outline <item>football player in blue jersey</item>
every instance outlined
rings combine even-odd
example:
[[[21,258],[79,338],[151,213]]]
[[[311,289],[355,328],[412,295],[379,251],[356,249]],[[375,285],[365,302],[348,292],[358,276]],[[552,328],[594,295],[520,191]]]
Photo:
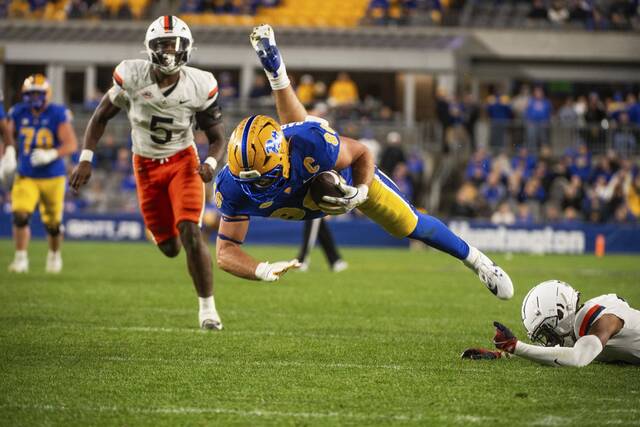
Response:
[[[256,280],[275,281],[290,269],[300,267],[298,260],[271,263],[256,261],[240,248],[247,232],[251,215],[294,220],[303,220],[348,212],[356,208],[395,237],[416,239],[458,258],[478,275],[487,288],[499,298],[508,300],[513,294],[513,285],[508,275],[479,250],[469,245],[434,217],[419,212],[404,197],[393,182],[375,167],[373,157],[366,147],[355,140],[339,136],[324,120],[310,117],[292,90],[271,26],[263,25],[255,28],[250,38],[268,77],[275,96],[278,115],[283,125],[266,116],[252,116],[243,120],[233,132],[228,147],[228,163],[216,178],[215,203],[223,215],[216,246],[218,265],[226,271],[237,276]],[[344,181],[338,184],[344,197],[323,196],[322,202],[315,204],[309,193],[310,180],[319,173],[332,169],[339,171]]]
[[[70,113],[65,106],[49,102],[51,91],[49,83],[43,74],[35,74],[26,79],[22,87],[23,101],[13,106],[9,112],[9,131],[16,139],[16,146],[7,146],[0,167],[3,176],[10,176],[17,170],[11,193],[13,221],[13,231],[16,250],[14,259],[9,267],[9,271],[19,273],[28,272],[29,266],[27,251],[30,235],[29,222],[37,204],[47,233],[49,249],[45,268],[46,272],[58,273],[62,270],[61,245],[61,226],[66,182],[65,178],[66,172],[63,158],[77,150],[77,140],[72,126]]]

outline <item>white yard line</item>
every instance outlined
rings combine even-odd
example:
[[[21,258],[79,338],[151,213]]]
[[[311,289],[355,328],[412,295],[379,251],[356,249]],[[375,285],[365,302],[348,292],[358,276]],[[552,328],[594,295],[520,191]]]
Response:
[[[232,415],[243,417],[286,418],[300,418],[304,419],[313,418],[343,418],[362,421],[373,420],[384,420],[418,422],[424,418],[421,414],[414,415],[396,414],[364,414],[348,412],[296,412],[255,409],[245,410],[220,407],[159,407],[153,408],[118,406],[72,406],[53,404],[34,405],[12,404],[1,404],[0,409],[13,409],[61,412],[103,413],[107,412],[152,415],[172,414],[177,415],[202,414],[215,414]]]

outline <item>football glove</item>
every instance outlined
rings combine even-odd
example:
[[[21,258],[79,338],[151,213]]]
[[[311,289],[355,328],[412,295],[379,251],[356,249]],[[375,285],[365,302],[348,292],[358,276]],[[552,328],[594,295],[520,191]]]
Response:
[[[514,352],[516,344],[518,341],[517,337],[504,325],[496,321],[493,322],[496,329],[495,335],[493,341],[494,345],[499,349],[507,352],[512,354]]]
[[[263,24],[254,28],[250,36],[250,40],[253,47],[256,52],[266,74],[269,80],[271,86],[273,90],[283,89],[290,85],[290,83],[282,57],[276,45],[274,33],[272,27],[267,24]]]
[[[0,180],[6,183],[10,180],[16,170],[17,164],[15,147],[13,145],[9,145],[5,147],[5,152],[3,156],[0,160]]]
[[[361,184],[356,187],[348,185],[341,180],[337,185],[339,190],[343,193],[344,197],[323,196],[322,199],[324,201],[318,204],[322,211],[334,215],[343,214],[352,210],[366,201],[368,196],[368,186],[364,184]]]
[[[469,348],[464,351],[461,355],[461,359],[480,360],[493,360],[498,359],[502,357],[507,357],[508,353],[504,353],[500,351],[492,351],[487,349],[481,348]]]
[[[59,153],[56,149],[50,148],[52,149],[34,149],[30,157],[31,162],[32,166],[37,167],[47,165],[55,160],[59,157]]]
[[[281,276],[291,269],[295,269],[300,267],[301,263],[296,259],[289,261],[284,261],[271,263],[267,262],[263,262],[258,265],[255,271],[255,276],[260,280],[264,281],[271,282],[279,280]]]

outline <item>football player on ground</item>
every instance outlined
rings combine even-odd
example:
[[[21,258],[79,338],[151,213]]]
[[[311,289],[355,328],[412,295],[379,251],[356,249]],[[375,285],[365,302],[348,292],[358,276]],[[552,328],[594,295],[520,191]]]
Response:
[[[80,162],[71,175],[70,184],[76,191],[90,179],[93,153],[108,121],[124,108],[127,112],[132,130],[134,169],[140,206],[146,227],[150,230],[160,251],[169,258],[179,255],[181,245],[185,248],[188,268],[199,299],[199,326],[204,329],[219,330],[223,328],[214,303],[211,255],[200,231],[205,199],[204,183],[212,181],[217,162],[224,150],[224,140],[221,111],[218,100],[218,86],[213,74],[186,65],[193,48],[193,38],[187,25],[176,16],[163,16],[153,21],[146,32],[145,45],[149,60],[125,60],[116,67],[113,76],[114,84],[101,101],[87,127]],[[202,165],[197,155],[192,128],[194,119],[209,141],[208,156]]]
[[[477,249],[472,247],[452,232],[438,219],[419,212],[406,200],[392,181],[375,168],[372,155],[365,146],[352,139],[339,136],[324,120],[310,117],[292,89],[270,25],[263,25],[255,28],[250,38],[268,77],[275,95],[278,114],[283,126],[271,118],[264,116],[252,116],[243,120],[234,131],[228,146],[228,163],[216,177],[215,203],[223,215],[217,241],[217,262],[221,268],[239,277],[274,282],[288,270],[300,266],[298,260],[271,263],[256,261],[240,248],[247,233],[251,215],[294,220],[303,220],[321,217],[327,214],[342,214],[356,208],[397,238],[408,237],[422,241],[459,259],[476,273],[489,290],[501,299],[510,299],[513,294],[513,285],[508,275]],[[313,177],[322,172],[334,169],[339,171],[346,182],[339,184],[344,197],[324,197],[318,206],[307,193]]]
[[[580,301],[580,293],[566,283],[556,280],[550,280],[535,286],[525,297],[522,307],[522,319],[529,338],[543,345],[531,345],[518,340],[507,327],[498,322],[493,322],[496,329],[494,344],[499,350],[543,364],[558,366],[583,367],[595,360],[605,362],[622,362],[640,365],[640,311],[631,308],[625,300],[614,294],[606,294],[589,300],[581,306]],[[481,349],[468,349],[462,356],[477,359],[495,359],[500,357],[502,353]]]
[[[13,221],[13,232],[16,249],[14,259],[9,266],[9,272],[24,273],[29,271],[28,248],[30,237],[29,221],[38,203],[42,221],[46,228],[49,248],[45,268],[47,273],[59,273],[62,269],[63,264],[60,250],[62,239],[61,227],[66,183],[64,157],[77,150],[77,139],[71,123],[71,114],[65,106],[49,102],[51,95],[51,88],[45,76],[41,74],[35,74],[26,79],[22,87],[23,101],[13,106],[9,112],[8,130],[17,142],[17,147],[9,140],[5,140],[6,146],[0,167],[3,180],[8,181],[17,169],[11,192]]]

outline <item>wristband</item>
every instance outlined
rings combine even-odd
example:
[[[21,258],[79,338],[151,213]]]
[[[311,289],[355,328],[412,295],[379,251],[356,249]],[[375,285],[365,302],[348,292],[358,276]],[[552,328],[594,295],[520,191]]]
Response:
[[[94,154],[92,150],[87,149],[83,149],[80,155],[79,160],[80,162],[85,161],[89,162],[91,163],[93,159]]]
[[[208,165],[212,168],[213,171],[215,171],[217,166],[217,161],[214,157],[208,156],[204,162],[204,163]]]

